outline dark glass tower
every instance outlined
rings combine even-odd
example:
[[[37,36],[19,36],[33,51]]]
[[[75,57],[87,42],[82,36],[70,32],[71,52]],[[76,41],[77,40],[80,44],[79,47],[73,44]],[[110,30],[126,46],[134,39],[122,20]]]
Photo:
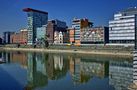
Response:
[[[30,8],[26,8],[22,10],[26,12],[27,12],[28,18],[28,44],[31,45],[35,43],[36,39],[36,30],[38,27],[42,27],[42,25],[46,25],[48,21],[48,12],[42,12],[44,11],[35,10]]]

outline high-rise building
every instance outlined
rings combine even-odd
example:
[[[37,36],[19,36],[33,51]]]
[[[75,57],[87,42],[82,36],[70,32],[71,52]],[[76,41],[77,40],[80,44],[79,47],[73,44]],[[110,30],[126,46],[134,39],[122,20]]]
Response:
[[[48,39],[49,43],[52,44],[54,43],[55,31],[58,32],[67,33],[67,27],[66,22],[64,22],[56,19],[54,20],[48,21],[46,32],[46,35],[49,36]]]
[[[15,33],[13,32],[11,32],[7,31],[9,32],[4,32],[3,35],[3,43],[6,44],[10,44],[11,42],[11,35]]]
[[[33,9],[29,8],[26,8],[22,10],[26,12],[27,12],[28,16],[28,44],[32,45],[33,44],[35,43],[36,39],[36,30],[38,27],[42,27],[42,26],[47,24],[48,20],[48,12],[45,12]]]
[[[85,28],[92,27],[93,23],[91,21],[90,23],[88,19],[78,19],[74,18],[72,22],[72,28],[76,29],[75,30],[75,37],[74,35],[75,40],[75,44],[80,45],[81,41],[80,39],[81,37],[81,33],[83,28]]]
[[[115,14],[114,15],[114,20],[110,20],[109,23],[109,42],[113,44],[113,43],[116,44],[134,44],[135,42],[135,34],[137,26],[137,9],[136,7],[134,8],[129,8],[125,10],[119,12]],[[137,34],[136,35],[137,37]]]

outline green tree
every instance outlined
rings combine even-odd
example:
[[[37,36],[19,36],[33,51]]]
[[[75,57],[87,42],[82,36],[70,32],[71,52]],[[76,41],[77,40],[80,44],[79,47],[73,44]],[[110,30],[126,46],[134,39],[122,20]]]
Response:
[[[46,35],[45,34],[45,38],[41,38],[41,40],[42,46],[48,48],[49,46],[48,37],[50,36]]]

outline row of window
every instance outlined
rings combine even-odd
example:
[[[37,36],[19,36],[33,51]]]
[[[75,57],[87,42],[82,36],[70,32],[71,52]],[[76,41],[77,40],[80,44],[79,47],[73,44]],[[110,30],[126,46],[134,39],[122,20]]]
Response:
[[[116,30],[112,30],[114,31],[109,31],[110,34],[114,34],[113,33],[115,34],[122,33],[135,33],[135,30],[118,30],[120,31]]]
[[[135,21],[134,17],[133,19],[129,19],[117,20],[109,21],[109,24],[113,24],[122,23],[135,22]]]
[[[119,30],[123,29],[124,30],[135,29],[135,27],[133,26],[129,26],[131,27],[111,27],[108,29],[113,30]]]
[[[129,39],[134,40],[136,38],[134,37],[109,37],[110,40],[121,40],[125,39],[125,40]]]
[[[110,40],[109,43],[134,43],[136,41],[132,40]]]
[[[120,17],[126,18],[135,17],[135,15],[123,15],[120,13],[116,14],[114,14],[114,18],[119,18],[117,17],[121,18]]]
[[[126,27],[129,26],[127,27],[131,26],[135,26],[135,25],[134,21],[133,23],[128,23],[116,24],[110,24],[109,27]]]
[[[111,34],[108,36],[113,37],[127,37],[125,36],[129,37],[132,37],[136,35],[133,33],[129,33],[131,34]]]

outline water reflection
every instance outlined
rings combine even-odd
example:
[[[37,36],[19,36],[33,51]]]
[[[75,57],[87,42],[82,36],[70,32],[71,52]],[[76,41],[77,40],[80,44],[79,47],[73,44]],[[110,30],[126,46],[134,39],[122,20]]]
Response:
[[[137,90],[137,51],[134,51],[133,60],[133,82],[129,85],[128,89],[129,87],[129,90]]]
[[[133,64],[131,63],[126,62],[122,61],[123,62],[110,61],[109,68],[109,84],[115,87],[116,90],[127,90],[129,85],[132,83],[133,79]]]
[[[83,83],[87,83],[91,78],[95,76],[100,78],[104,78],[104,77],[108,76],[108,72],[109,72],[108,68],[108,64],[107,62],[91,61],[87,61],[83,59],[70,57],[70,71],[74,84],[74,85],[78,85]]]
[[[81,90],[83,86],[85,90],[91,90],[92,87],[93,89],[94,90],[121,90],[125,90],[129,88],[129,84],[131,88],[131,83],[133,82],[133,63],[130,61],[125,60],[121,59],[117,60],[109,60],[109,58],[95,58],[91,56],[87,58],[86,56],[82,57],[74,55],[51,54],[45,53],[33,53],[13,52],[1,52],[0,54],[0,58],[5,61],[6,61],[6,64],[11,64],[15,63],[18,64],[27,71],[27,83],[24,88],[26,90],[31,90],[39,88],[43,90],[47,89],[48,90],[53,90],[50,88],[51,82],[55,84],[55,81],[59,81],[64,80],[65,84],[69,86],[69,90]],[[136,80],[136,77],[134,77],[134,80]],[[60,85],[59,87],[64,87]],[[135,72],[134,76],[136,76]],[[71,79],[71,81],[69,80],[67,79]],[[67,77],[70,76],[71,78]],[[72,85],[71,83],[72,80]]]

